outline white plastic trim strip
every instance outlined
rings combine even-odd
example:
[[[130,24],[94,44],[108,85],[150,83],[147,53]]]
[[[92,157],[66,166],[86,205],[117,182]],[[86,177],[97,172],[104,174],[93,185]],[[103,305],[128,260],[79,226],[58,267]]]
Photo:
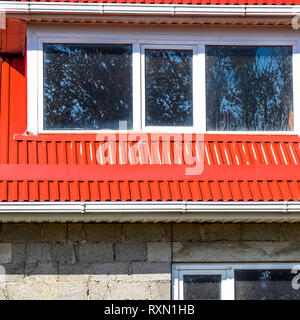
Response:
[[[163,4],[120,4],[98,3],[63,3],[41,2],[28,2],[2,1],[0,4],[0,10],[8,13],[41,14],[86,14],[109,15],[157,15],[180,16],[228,16],[293,16],[300,12],[300,6],[295,6],[267,5],[263,6],[255,5],[185,5]]]
[[[300,212],[300,202],[287,202],[283,201],[277,202],[191,202],[187,201],[167,202],[155,201],[157,202],[12,202],[0,203],[0,213],[7,212],[76,212],[92,213],[111,212],[117,212],[121,213],[126,212],[175,212],[184,214],[187,213],[210,212],[280,212],[284,213],[291,212]]]
[[[199,221],[224,222],[233,221],[237,222],[242,221],[246,222],[253,221],[261,222],[288,221],[293,222],[300,221],[300,202],[186,202],[181,202],[22,202],[0,203],[0,221],[73,221],[82,221],[137,222],[169,222],[173,221],[178,222],[195,222]]]

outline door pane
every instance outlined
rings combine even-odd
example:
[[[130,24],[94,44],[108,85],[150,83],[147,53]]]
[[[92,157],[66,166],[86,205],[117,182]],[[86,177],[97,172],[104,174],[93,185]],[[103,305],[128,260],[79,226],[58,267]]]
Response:
[[[183,275],[184,289],[184,299],[191,300],[221,300],[221,275]]]
[[[206,46],[206,117],[207,130],[216,131],[286,131],[293,130],[293,98],[292,63],[292,46]]]
[[[297,275],[291,273],[291,270],[285,269],[274,269],[264,270],[235,270],[235,299],[238,300],[300,300],[300,289],[294,289],[292,283],[292,279]]]
[[[131,45],[123,45],[105,44],[101,45],[89,44],[44,44],[44,129],[50,129],[83,129],[87,130],[98,129],[119,129],[119,125],[120,121],[127,121],[127,129],[132,129],[132,49]]]
[[[145,96],[145,126],[193,126],[193,120],[192,85],[192,65],[193,51],[189,50],[145,49],[145,85],[146,89]]]

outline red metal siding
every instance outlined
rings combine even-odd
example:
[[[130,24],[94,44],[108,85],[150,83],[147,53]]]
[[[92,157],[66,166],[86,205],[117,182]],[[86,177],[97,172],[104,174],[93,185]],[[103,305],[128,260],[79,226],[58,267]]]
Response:
[[[185,170],[189,165],[182,154],[182,162],[174,155],[182,145],[182,136],[178,135],[171,140],[169,147],[164,137],[147,136],[148,142],[141,144],[138,138],[131,138],[126,146],[121,136],[106,138],[92,134],[43,134],[36,136],[25,135],[27,119],[26,112],[26,80],[25,59],[17,56],[3,59],[1,70],[0,146],[0,201],[181,201],[278,201],[283,200],[300,201],[300,138],[295,135],[219,135],[209,134],[205,135],[203,149],[195,134],[186,144],[199,162],[204,161],[204,171],[200,174],[186,175]],[[105,156],[104,147],[108,140],[114,146],[116,161],[112,156],[105,163],[101,155]],[[128,162],[126,163],[124,147],[128,152]]]
[[[0,51],[1,53],[18,54],[23,54],[25,50],[25,40],[26,28],[26,24],[25,22],[15,18],[6,18],[6,25],[5,29],[1,29],[0,32]]]

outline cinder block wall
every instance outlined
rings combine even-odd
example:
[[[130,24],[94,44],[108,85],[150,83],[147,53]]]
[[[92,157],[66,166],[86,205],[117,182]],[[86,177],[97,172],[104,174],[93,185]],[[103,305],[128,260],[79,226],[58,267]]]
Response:
[[[0,227],[0,299],[171,299],[171,267],[174,262],[300,262],[300,224],[91,224],[76,223],[64,224],[49,223],[37,224],[32,223],[22,224],[2,223]]]

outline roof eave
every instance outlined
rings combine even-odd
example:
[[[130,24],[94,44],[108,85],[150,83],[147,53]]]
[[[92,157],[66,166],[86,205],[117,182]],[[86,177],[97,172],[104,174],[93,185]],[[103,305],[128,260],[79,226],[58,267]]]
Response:
[[[5,13],[6,17],[6,28],[0,31],[1,44],[0,53],[9,54],[20,54],[24,53],[25,47],[25,42],[26,22],[67,23],[113,23],[154,24],[162,24],[225,25],[278,26],[290,26],[292,19],[300,10],[300,6],[295,6],[269,5],[265,6],[249,5],[192,5],[162,4],[104,3],[92,3],[38,2],[0,1],[0,12]]]
[[[155,202],[22,202],[0,203],[0,222],[115,222],[119,223],[130,222],[199,222],[220,222],[218,223],[231,222],[296,222],[300,222],[300,202],[285,201],[273,202],[192,202],[188,201],[172,202],[162,202]]]
[[[194,5],[172,4],[153,4],[115,3],[92,3],[40,2],[30,2],[8,1],[2,1],[0,4],[0,11],[4,11],[8,14],[21,14],[25,15],[44,14],[52,14],[89,15],[89,14],[101,16],[106,15],[139,15],[162,16],[235,16],[240,17],[263,16],[294,16],[300,12],[300,6],[280,5]]]

